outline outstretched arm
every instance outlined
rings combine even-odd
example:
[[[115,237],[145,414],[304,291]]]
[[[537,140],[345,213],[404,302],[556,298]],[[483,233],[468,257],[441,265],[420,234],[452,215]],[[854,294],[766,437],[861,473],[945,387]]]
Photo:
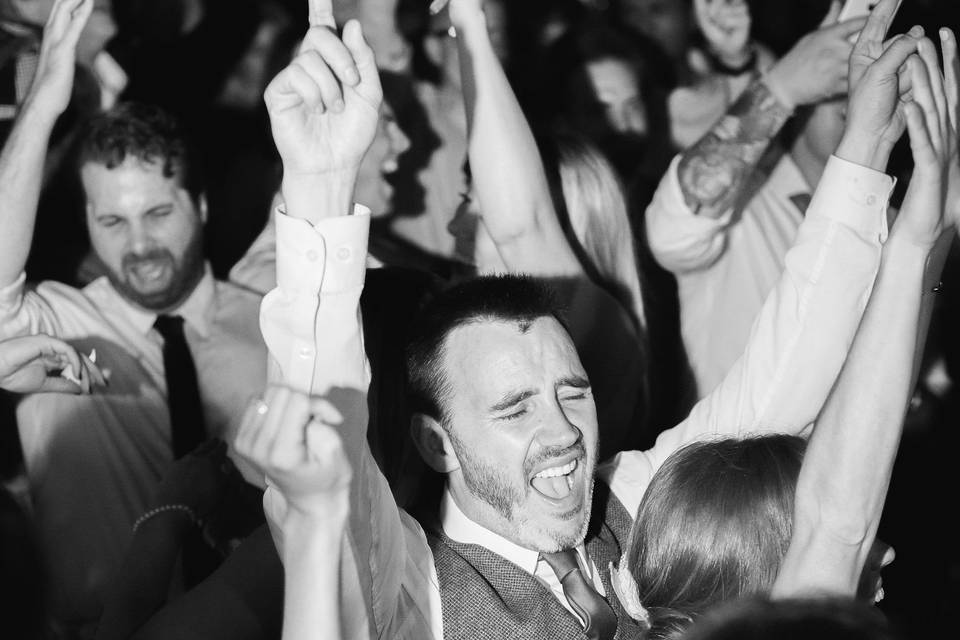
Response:
[[[310,1],[310,27],[299,55],[273,81],[265,94],[274,140],[283,162],[282,194],[286,209],[276,216],[277,287],[263,299],[260,324],[271,355],[271,381],[284,389],[272,391],[238,435],[237,449],[262,469],[270,481],[263,503],[285,568],[285,638],[313,637],[314,600],[329,595],[330,561],[336,566],[341,632],[343,638],[392,637],[394,620],[411,626],[416,612],[398,610],[410,555],[433,566],[421,531],[411,534],[366,444],[368,374],[358,303],[363,288],[369,213],[352,207],[353,190],[361,161],[376,132],[382,93],[373,55],[356,21],[349,22],[338,37],[330,0]],[[344,459],[353,473],[346,506],[342,504],[341,485],[327,491],[310,472],[328,468],[314,463],[318,454],[312,434],[316,420],[335,427]],[[336,503],[337,522],[310,516],[325,512]],[[341,539],[337,564],[329,546]],[[414,637],[431,637],[428,629],[412,631]]]
[[[889,149],[879,132],[891,135],[902,129],[895,112],[899,100],[897,70],[916,49],[918,38],[907,34],[890,43],[884,63],[850,80],[857,87],[852,95],[847,128],[839,149],[851,149],[850,158],[832,157],[828,163],[793,247],[785,258],[785,269],[758,316],[743,354],[717,388],[697,404],[683,423],[661,434],[651,451],[623,453],[610,467],[612,487],[628,508],[638,506],[647,482],[663,461],[679,447],[708,435],[764,431],[802,433],[820,412],[846,359],[873,288],[886,235],[886,209],[894,182],[875,168],[885,166]],[[864,33],[883,50],[883,38],[893,13],[883,14],[884,7],[892,9],[897,0],[884,0],[871,16]]]
[[[533,135],[491,44],[480,0],[453,0],[450,5],[450,16],[457,33],[469,132],[469,156],[476,196],[480,206],[482,223],[492,238],[500,255],[509,271],[549,276],[576,275],[582,273],[582,268],[564,234],[553,206],[546,176]]]
[[[646,213],[645,220],[650,247],[657,261],[675,274],[709,268],[726,250],[726,238],[733,214],[752,197],[751,178],[770,143],[790,117],[795,106],[811,103],[842,91],[847,81],[848,60],[852,45],[846,38],[864,25],[863,19],[834,24],[840,5],[836,2],[818,30],[807,35],[762,78],[753,82],[714,127],[695,144],[676,157],[662,180]]]
[[[767,148],[797,106],[814,103],[828,96],[842,93],[846,79],[846,65],[851,49],[848,37],[863,28],[863,18],[835,24],[840,4],[835,2],[820,29],[805,36],[798,44],[770,69],[766,76],[749,87],[714,127],[698,142],[681,155],[676,170],[685,204],[694,214],[717,219],[735,206],[744,193],[749,179]]]
[[[913,100],[904,105],[915,168],[901,212],[886,247],[877,284],[848,359],[812,435],[798,480],[792,540],[774,587],[774,595],[785,597],[824,592],[853,597],[875,537],[900,440],[908,401],[915,382],[914,354],[922,351],[929,314],[920,313],[923,301],[940,276],[950,242],[951,234],[944,234],[945,175],[949,164],[957,161],[955,123],[957,95],[947,96],[932,41],[923,39],[906,66],[911,80]],[[955,47],[944,47],[944,60],[948,75],[956,72]]]
[[[36,76],[0,157],[0,238],[0,289],[16,282],[23,271],[31,245],[47,150],[54,124],[69,102],[73,84],[77,42],[93,8],[93,0],[56,0],[45,28]]]

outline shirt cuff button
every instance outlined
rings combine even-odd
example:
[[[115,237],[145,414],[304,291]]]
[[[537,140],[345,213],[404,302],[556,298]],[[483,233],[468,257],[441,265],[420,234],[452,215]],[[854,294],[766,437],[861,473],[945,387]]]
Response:
[[[306,257],[309,261],[314,262],[316,262],[318,258],[318,254],[317,251],[311,249],[306,253]]]
[[[868,206],[872,206],[876,205],[877,200],[876,196],[872,195],[869,195],[866,199],[866,203]]]
[[[343,246],[337,250],[336,257],[341,262],[347,262],[351,260],[353,253],[349,247]]]

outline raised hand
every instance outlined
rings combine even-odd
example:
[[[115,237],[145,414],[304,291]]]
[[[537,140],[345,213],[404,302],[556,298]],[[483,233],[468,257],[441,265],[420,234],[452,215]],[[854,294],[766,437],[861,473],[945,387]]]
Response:
[[[924,37],[918,42],[917,51],[919,55],[910,57],[906,66],[910,77],[912,99],[903,105],[914,163],[914,171],[893,232],[905,237],[914,243],[926,247],[933,247],[944,229],[944,210],[948,172],[951,164],[956,164],[956,135],[954,119],[957,107],[956,96],[948,97],[944,79],[933,43]]]
[[[342,39],[337,33],[330,0],[309,0],[310,25],[297,55],[290,64],[275,77],[264,94],[269,114],[274,140],[283,162],[285,177],[312,177],[341,172],[355,172],[376,133],[382,97],[382,90],[372,51],[365,41],[358,21],[350,21],[345,26]]]
[[[898,35],[885,43],[884,39],[897,10],[898,0],[883,0],[871,13],[851,53],[849,78],[850,90],[848,101],[846,132],[838,151],[840,157],[881,170],[885,169],[890,150],[903,133],[906,126],[900,99],[908,92],[908,82],[900,82],[907,58],[916,51],[917,44],[923,36],[923,29],[916,25],[906,34]]]
[[[750,39],[751,19],[749,7],[745,0],[694,0],[694,9],[696,21],[712,52],[726,64],[736,66],[743,64],[750,54],[749,43]]]
[[[818,29],[806,35],[782,58],[768,72],[766,81],[778,99],[783,100],[788,108],[815,103],[847,91],[849,57],[853,48],[849,38],[863,28],[868,19],[861,17],[841,22],[836,22],[840,9],[840,3],[835,1]]]
[[[958,53],[957,41],[954,32],[948,28],[941,28],[940,34],[943,58],[944,84],[951,124],[953,131],[954,155],[950,162],[948,177],[947,210],[948,223],[960,229],[960,158],[958,158],[958,149],[960,142],[956,136],[960,128],[960,59]]]
[[[72,346],[58,339],[40,334],[8,339],[0,343],[0,388],[16,393],[54,392],[77,394],[90,394],[94,385],[106,386],[106,380],[97,366],[87,357],[77,352]]]
[[[352,472],[340,438],[334,429],[343,419],[329,402],[283,387],[270,387],[264,399],[248,408],[235,443],[237,451],[264,473],[271,488],[264,499],[265,511],[273,526],[282,524],[291,514],[321,519],[333,504],[345,505]]]
[[[77,44],[80,36],[93,10],[94,0],[56,0],[44,29],[36,74],[26,99],[26,104],[50,118],[57,118],[66,109],[70,99],[74,80]]]

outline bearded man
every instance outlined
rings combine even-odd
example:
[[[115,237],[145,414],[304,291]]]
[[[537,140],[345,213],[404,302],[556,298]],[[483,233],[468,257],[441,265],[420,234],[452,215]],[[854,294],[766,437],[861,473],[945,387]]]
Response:
[[[196,163],[178,125],[160,110],[142,105],[122,105],[92,120],[81,135],[78,169],[86,201],[86,222],[92,249],[105,274],[81,290],[51,280],[26,287],[24,269],[32,237],[46,151],[53,125],[69,101],[78,40],[95,3],[91,0],[57,0],[45,31],[37,74],[0,160],[0,338],[45,333],[64,339],[87,355],[95,350],[97,363],[110,373],[109,386],[89,396],[37,395],[24,398],[17,409],[18,423],[41,548],[49,568],[53,615],[61,622],[81,627],[99,617],[104,590],[119,567],[134,522],[143,512],[169,463],[211,436],[232,439],[245,400],[265,388],[266,350],[257,324],[260,296],[230,283],[216,281],[203,257],[203,226],[208,212]]]

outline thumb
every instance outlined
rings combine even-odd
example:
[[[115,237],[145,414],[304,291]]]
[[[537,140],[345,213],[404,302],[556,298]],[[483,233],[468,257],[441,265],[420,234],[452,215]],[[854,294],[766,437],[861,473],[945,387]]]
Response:
[[[832,0],[830,7],[826,15],[820,23],[820,27],[828,26],[837,22],[842,8],[842,3],[838,0]]]

